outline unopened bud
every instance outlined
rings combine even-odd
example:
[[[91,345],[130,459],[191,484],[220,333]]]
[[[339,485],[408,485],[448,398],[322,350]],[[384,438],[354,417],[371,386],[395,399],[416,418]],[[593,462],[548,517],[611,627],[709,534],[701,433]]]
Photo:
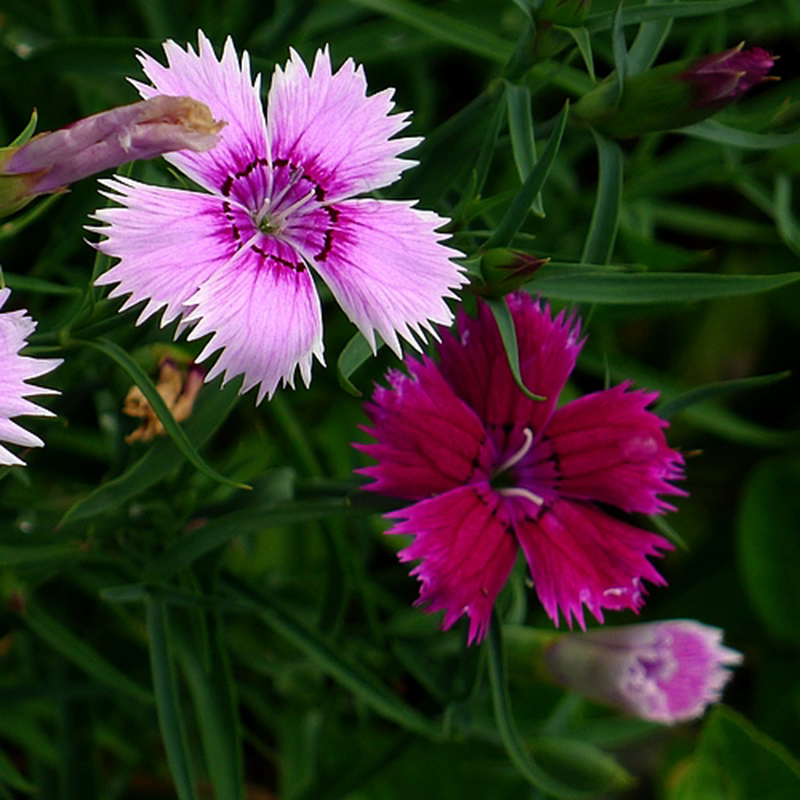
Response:
[[[207,105],[188,97],[155,96],[151,99],[120,107],[88,117],[54,132],[40,134],[21,146],[0,149],[0,215],[8,214],[22,207],[35,196],[64,190],[69,184],[98,172],[117,167],[130,161],[151,159],[167,153],[185,149],[201,153],[213,148],[219,140],[217,135],[225,123],[214,120]]]
[[[496,297],[502,297],[516,290],[526,283],[538,269],[549,261],[549,259],[541,259],[525,252],[503,248],[495,248],[485,252],[481,258],[480,269],[483,283],[477,291],[481,294]]]
[[[677,129],[700,121],[716,113],[752,87],[771,78],[767,75],[776,59],[760,47],[745,51],[741,46],[715,55],[664,64],[628,79],[619,98],[614,75],[583,96],[573,107],[571,116],[590,125],[606,135],[619,138],[629,137],[652,131]]]

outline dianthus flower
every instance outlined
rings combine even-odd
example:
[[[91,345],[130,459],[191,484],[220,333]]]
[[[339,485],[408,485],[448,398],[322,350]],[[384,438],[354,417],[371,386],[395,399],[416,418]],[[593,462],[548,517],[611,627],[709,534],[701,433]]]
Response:
[[[160,93],[187,95],[207,104],[215,118],[227,121],[215,149],[206,153],[179,152],[165,158],[208,193],[147,185],[121,176],[103,182],[107,196],[121,205],[97,211],[95,217],[107,225],[93,229],[106,237],[97,248],[121,261],[98,279],[98,284],[117,284],[110,296],[129,295],[121,309],[146,301],[139,323],[163,308],[162,326],[178,318],[191,339],[212,335],[197,360],[222,350],[206,377],[207,381],[224,372],[224,381],[244,373],[243,392],[259,384],[258,401],[273,393],[280,382],[292,385],[297,366],[306,385],[310,382],[313,357],[323,362],[321,307],[309,266],[322,278],[340,304],[374,349],[376,332],[399,355],[401,337],[418,347],[413,337],[453,319],[444,299],[467,281],[451,259],[459,253],[441,244],[445,234],[436,232],[447,220],[431,212],[412,208],[413,202],[354,197],[392,183],[413,163],[397,156],[420,142],[417,138],[391,138],[408,124],[408,113],[392,114],[392,89],[367,97],[364,71],[349,59],[334,74],[328,50],[318,50],[311,73],[294,50],[284,69],[276,66],[264,114],[260,98],[260,75],[252,82],[247,52],[240,61],[229,38],[220,60],[201,31],[198,52],[166,41],[167,67],[144,53],[138,57],[152,85],[132,82],[145,99]]]
[[[53,416],[52,412],[26,399],[31,396],[57,394],[54,390],[28,384],[27,381],[48,373],[61,363],[61,359],[39,359],[19,355],[20,350],[25,346],[27,336],[35,330],[36,324],[23,310],[0,312],[0,441],[26,447],[38,447],[44,444],[42,440],[12,421],[13,416]],[[24,466],[25,462],[0,444],[0,466]],[[0,310],[10,296],[10,289],[3,287],[0,291]]]
[[[730,668],[743,662],[742,654],[722,645],[723,630],[691,620],[671,620],[617,627],[564,636],[555,641],[546,651],[546,663],[554,678],[567,687],[593,700],[615,706],[642,718],[670,724],[700,717],[709,705],[719,701],[724,688],[732,676]]]
[[[388,533],[414,535],[413,543],[399,554],[402,561],[422,560],[411,572],[422,581],[419,600],[430,612],[444,609],[443,628],[448,628],[465,612],[470,618],[469,642],[485,637],[495,598],[506,581],[521,547],[527,559],[536,591],[548,615],[558,626],[560,610],[570,627],[574,618],[584,628],[583,605],[602,623],[604,609],[639,609],[643,603],[643,579],[657,585],[666,583],[647,559],[672,546],[666,539],[615,518],[596,504],[603,503],[629,513],[658,514],[670,508],[657,494],[684,494],[667,481],[682,477],[682,456],[666,444],[663,429],[668,424],[646,409],[658,394],[629,389],[627,384],[590,394],[556,409],[556,402],[580,351],[579,322],[561,312],[553,319],[548,308],[521,291],[507,297],[518,339],[520,367],[525,386],[545,400],[530,400],[515,383],[493,315],[481,301],[476,320],[460,311],[457,336],[445,331],[439,350],[440,361],[407,359],[408,373],[389,372],[390,388],[378,387],[366,409],[375,443],[358,446],[379,463],[361,471],[376,480],[367,489],[416,502],[387,516],[401,520]]]

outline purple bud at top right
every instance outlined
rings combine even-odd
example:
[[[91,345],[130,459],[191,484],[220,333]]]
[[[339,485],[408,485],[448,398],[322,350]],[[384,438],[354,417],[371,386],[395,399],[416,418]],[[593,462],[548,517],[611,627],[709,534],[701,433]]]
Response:
[[[678,77],[690,83],[697,94],[696,107],[700,108],[715,105],[726,105],[754,86],[768,79],[768,74],[774,65],[776,59],[767,51],[758,47],[743,51],[743,42],[736,47],[726,51],[698,59]]]

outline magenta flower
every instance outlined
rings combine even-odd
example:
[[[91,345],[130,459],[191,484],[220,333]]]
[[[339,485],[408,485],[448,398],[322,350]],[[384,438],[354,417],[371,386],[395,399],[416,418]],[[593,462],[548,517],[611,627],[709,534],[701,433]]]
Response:
[[[354,197],[394,182],[412,163],[397,156],[420,141],[415,138],[391,139],[408,124],[408,113],[392,114],[391,89],[367,97],[364,71],[349,60],[333,74],[328,49],[317,53],[311,74],[295,51],[284,69],[275,68],[264,118],[260,98],[260,76],[252,83],[247,52],[240,61],[230,38],[219,61],[208,39],[200,32],[198,53],[169,41],[164,45],[168,67],[145,54],[138,56],[153,86],[133,82],[145,99],[160,93],[191,95],[207,104],[215,116],[228,122],[215,149],[207,153],[174,153],[165,158],[208,193],[152,186],[119,177],[103,182],[108,196],[122,206],[97,211],[95,218],[108,225],[94,229],[106,237],[97,248],[121,261],[98,279],[98,284],[117,284],[110,296],[129,295],[122,310],[146,300],[139,323],[163,308],[162,325],[179,318],[190,339],[211,335],[198,361],[222,349],[206,380],[223,373],[225,381],[244,373],[243,392],[260,383],[258,402],[281,383],[292,385],[297,366],[308,385],[314,356],[323,361],[321,308],[309,266],[318,274],[374,349],[376,331],[395,352],[400,353],[399,336],[417,347],[415,336],[453,319],[444,299],[467,281],[451,259],[459,253],[440,244],[445,235],[436,231],[447,221],[433,213],[412,208],[414,203]]]
[[[440,361],[407,359],[408,374],[389,372],[390,388],[378,387],[366,408],[377,443],[358,446],[379,463],[361,471],[376,479],[367,489],[416,502],[387,516],[401,520],[389,533],[414,535],[413,543],[399,554],[402,561],[422,560],[412,571],[422,582],[419,600],[430,612],[445,609],[443,628],[448,628],[465,612],[470,618],[469,642],[484,638],[494,602],[513,567],[519,548],[525,553],[540,601],[557,626],[560,610],[571,627],[573,617],[584,628],[583,605],[602,623],[604,609],[639,609],[643,602],[643,578],[657,585],[666,583],[647,559],[672,546],[665,539],[613,517],[597,506],[598,501],[629,512],[660,513],[670,508],[657,494],[684,494],[667,481],[682,477],[682,456],[667,446],[662,429],[668,424],[645,409],[657,394],[628,390],[627,384],[591,394],[556,409],[556,402],[581,349],[578,321],[561,313],[552,320],[549,309],[520,291],[506,297],[516,325],[522,376],[527,387],[547,400],[530,400],[515,384],[491,310],[480,302],[477,320],[460,313],[458,337],[446,332],[439,350]]]
[[[701,716],[708,705],[719,701],[724,688],[732,676],[729,668],[740,664],[744,658],[740,653],[722,645],[722,630],[689,620],[673,620],[613,628],[563,636],[548,648],[546,658],[548,668],[558,682],[591,699],[620,708],[642,718],[665,723],[683,722]]]
[[[20,350],[25,346],[27,337],[35,330],[36,324],[23,310],[0,312],[0,441],[26,447],[40,447],[45,443],[39,438],[11,420],[15,416],[53,416],[52,412],[30,401],[27,397],[59,393],[54,390],[28,384],[27,381],[48,373],[61,363],[61,359],[42,359],[20,356]],[[25,462],[0,444],[0,466],[24,466]],[[10,296],[10,288],[0,288],[0,310]]]

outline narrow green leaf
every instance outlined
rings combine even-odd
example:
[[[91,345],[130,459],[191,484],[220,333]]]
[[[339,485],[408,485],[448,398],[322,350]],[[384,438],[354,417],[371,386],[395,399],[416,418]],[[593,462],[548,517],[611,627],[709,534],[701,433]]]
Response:
[[[193,642],[191,633],[186,626],[174,626],[177,637],[177,655],[191,693],[197,716],[210,781],[216,798],[239,800],[244,797],[244,785],[240,727],[238,717],[236,692],[228,661],[227,648],[221,628],[222,624],[218,614],[210,614],[208,621],[208,665],[201,649]]]
[[[759,293],[771,290],[797,282],[800,278],[800,271],[773,275],[745,275],[689,273],[641,273],[635,274],[606,271],[571,271],[561,276],[547,265],[539,270],[525,287],[530,291],[536,291],[549,298],[579,302],[619,304],[691,302],[716,298]]]
[[[654,64],[672,28],[673,20],[672,16],[660,19],[641,23],[635,39],[628,53],[627,63],[628,71],[628,78],[633,77],[646,71]],[[646,0],[647,5],[654,5],[654,0]]]
[[[181,707],[178,694],[177,678],[173,661],[168,610],[166,606],[154,597],[148,597],[146,601],[147,626],[150,643],[151,666],[159,723],[170,769],[179,800],[197,800],[197,796],[188,749],[184,724],[185,712]]]
[[[350,0],[352,3],[389,16],[429,35],[435,39],[493,61],[505,64],[514,54],[514,44],[480,27],[471,24],[440,11],[405,0]]]
[[[62,518],[60,525],[87,519],[117,509],[173,472],[180,463],[180,451],[172,439],[163,438],[148,449],[144,455],[120,476],[100,486],[85,498],[72,506]],[[222,424],[238,401],[238,394],[234,386],[230,384],[219,392],[212,386],[201,391],[191,417],[185,423],[186,434],[195,447],[201,447]]]
[[[623,0],[618,0],[617,6],[615,10],[612,25],[612,47],[614,63],[614,90],[612,103],[616,105],[621,100],[628,74],[627,47],[622,19]]]
[[[488,667],[495,718],[501,741],[511,761],[525,779],[540,791],[546,794],[566,798],[596,796],[596,792],[583,792],[561,782],[544,771],[533,759],[527,751],[516,726],[512,713],[502,641],[501,622],[495,613],[489,628],[486,645],[488,652]]]
[[[588,29],[584,27],[580,27],[553,25],[554,29],[568,34],[575,42],[583,60],[590,78],[593,83],[596,81],[590,35]]]
[[[218,473],[202,459],[184,430],[177,422],[150,378],[138,364],[121,347],[106,338],[93,341],[86,341],[82,343],[101,352],[113,360],[123,369],[142,392],[163,425],[168,434],[187,460],[201,472],[213,480],[242,489],[250,489],[246,485],[230,479]]]
[[[54,618],[49,615],[36,603],[29,598],[23,620],[28,628],[54,649],[93,678],[105,685],[141,703],[153,703],[153,698],[149,691],[128,677]]]
[[[0,224],[0,240],[11,238],[19,234],[22,230],[45,214],[49,209],[63,197],[63,194],[54,194],[37,201],[31,208],[23,213],[19,214],[12,219]]]
[[[41,545],[0,545],[0,569],[12,567],[21,567],[52,562],[59,564],[69,563],[85,557],[77,548],[58,544]]]
[[[21,792],[30,793],[34,792],[36,789],[35,785],[29,781],[22,775],[18,771],[2,750],[0,750],[0,784],[4,784]]]
[[[532,101],[530,89],[527,85],[515,84],[509,84],[507,88],[508,108],[508,122],[513,154],[520,180],[523,184],[531,173],[537,161],[537,154],[532,113]],[[541,192],[535,196],[531,205],[531,211],[541,217],[545,216],[542,200]]]
[[[202,556],[226,544],[233,537],[266,530],[271,527],[315,521],[358,513],[345,499],[333,498],[320,500],[306,500],[233,512],[213,520],[171,546],[165,553],[148,565],[148,576],[155,579],[166,578],[189,565]]]
[[[288,607],[261,591],[257,593],[231,576],[226,576],[223,580],[223,590],[229,595],[250,606],[262,621],[305,654],[313,664],[340,683],[381,716],[392,721],[406,729],[434,739],[440,737],[441,731],[437,725],[420,714],[389,689],[371,672],[342,652],[341,647],[320,632],[311,627]]]
[[[648,515],[648,519],[653,526],[672,543],[686,552],[689,552],[690,548],[686,542],[674,528],[663,516],[654,514]]]
[[[582,262],[601,264],[607,264],[611,258],[618,228],[622,201],[623,181],[623,154],[620,145],[593,130],[598,155],[599,173],[597,194],[589,229],[581,257]]]
[[[38,120],[38,112],[34,107],[28,122],[25,127],[21,132],[7,147],[20,147],[29,141],[35,132]]]
[[[520,370],[518,345],[514,321],[506,301],[502,298],[494,298],[488,297],[484,299],[491,309],[498,327],[512,374],[518,386],[525,395],[533,400],[542,401],[548,399],[534,393],[524,384]]]
[[[712,119],[709,119],[678,129],[675,131],[696,138],[742,149],[761,150],[772,150],[800,143],[800,131],[789,134],[765,134],[746,131],[731,127]]]
[[[561,141],[566,124],[569,104],[566,103],[559,115],[554,130],[542,155],[526,179],[497,228],[484,246],[484,250],[496,247],[505,247],[509,245],[530,211],[533,200],[541,190],[549,174],[560,146]]]
[[[12,274],[8,272],[4,273],[6,285],[13,290],[17,290],[40,294],[53,295],[80,295],[83,291],[78,287],[59,284],[33,276]]]
[[[474,196],[481,196],[487,178],[497,145],[498,137],[503,123],[507,115],[507,104],[508,84],[505,84],[505,90],[498,99],[491,123],[480,149],[475,168]]]
[[[625,7],[622,16],[622,25],[627,25],[657,20],[682,18],[715,14],[753,2],[753,0],[692,0],[692,2],[683,2],[676,4],[669,2],[655,2],[651,4]],[[589,16],[584,23],[591,33],[612,28],[615,12],[602,12]]]
[[[792,192],[792,179],[788,174],[781,172],[775,176],[774,218],[779,234],[786,245],[796,252],[800,254],[800,227],[793,213]]]
[[[669,418],[689,407],[697,403],[741,391],[770,385],[786,379],[792,374],[788,371],[767,375],[710,383],[692,389],[667,401],[660,403],[655,410],[658,415],[665,419]]]
[[[337,360],[337,375],[340,386],[350,394],[356,397],[362,397],[362,392],[351,382],[350,378],[360,366],[375,354],[369,344],[360,332],[356,332],[342,350]],[[378,349],[383,346],[383,342],[376,333],[376,345]]]

